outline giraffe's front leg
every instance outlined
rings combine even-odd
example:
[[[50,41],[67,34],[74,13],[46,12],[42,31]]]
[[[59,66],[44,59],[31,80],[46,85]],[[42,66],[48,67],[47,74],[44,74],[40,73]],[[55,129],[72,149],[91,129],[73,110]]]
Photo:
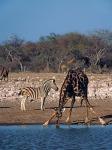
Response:
[[[56,128],[59,128],[60,126],[60,118],[58,118],[56,122]]]
[[[55,117],[56,117],[57,112],[55,111],[51,116],[49,120],[46,121],[43,125],[43,126],[47,126],[51,120]]]

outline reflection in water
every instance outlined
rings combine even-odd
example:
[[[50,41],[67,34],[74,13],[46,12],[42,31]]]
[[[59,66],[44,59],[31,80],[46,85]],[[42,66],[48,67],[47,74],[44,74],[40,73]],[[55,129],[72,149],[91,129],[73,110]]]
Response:
[[[54,125],[51,125],[46,128],[40,125],[30,125],[28,126],[0,126],[0,150],[45,150],[76,150],[84,149],[87,150],[105,149],[107,150],[112,149],[112,126],[108,126],[104,127],[100,126],[93,126],[89,127],[85,126],[74,126],[74,125],[69,127],[65,125],[61,125],[61,128],[57,129],[56,129]]]

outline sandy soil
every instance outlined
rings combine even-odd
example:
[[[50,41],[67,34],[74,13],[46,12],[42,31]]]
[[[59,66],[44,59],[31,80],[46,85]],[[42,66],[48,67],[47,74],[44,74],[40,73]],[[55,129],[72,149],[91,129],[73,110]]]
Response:
[[[1,81],[1,90],[0,113],[0,124],[43,124],[49,117],[54,111],[54,107],[58,107],[58,102],[59,92],[55,94],[56,93],[52,91],[48,97],[46,101],[45,107],[46,107],[45,111],[41,111],[40,108],[40,101],[33,101],[31,104],[28,100],[26,104],[26,109],[28,109],[24,112],[21,112],[20,107],[20,99],[17,95],[17,92],[20,87],[28,86],[38,86],[42,81],[53,77],[54,76],[56,77],[56,81],[59,88],[60,88],[64,79],[66,75],[62,74],[46,74],[26,73],[17,73],[15,74],[10,74],[9,81],[7,82]],[[107,124],[111,124],[112,122],[112,96],[111,98],[112,91],[111,93],[112,85],[112,78],[109,74],[107,79],[107,75],[88,75],[91,84],[90,87],[90,94],[93,89],[93,94],[89,96],[89,100],[94,109],[100,117],[101,117],[105,120]],[[85,119],[86,113],[86,109],[84,105],[80,108],[80,100],[77,100],[74,106],[71,121],[72,119],[72,123],[77,124],[83,124]],[[99,92],[98,93],[91,87],[94,87],[92,83],[96,84],[97,82],[98,84],[98,89],[99,91],[102,87],[103,86],[99,86],[100,85],[99,81],[104,81],[100,83],[105,83],[106,81],[107,85],[107,89],[109,87],[108,91],[105,86],[104,88],[106,92],[102,98],[102,93],[99,97]],[[65,123],[68,113],[71,100],[66,105],[66,109],[61,120],[61,123]],[[91,120],[91,124],[99,124],[99,122],[96,116],[90,112],[89,115],[89,119]],[[51,123],[55,123],[55,119],[53,119]],[[33,84],[36,83],[38,84]]]

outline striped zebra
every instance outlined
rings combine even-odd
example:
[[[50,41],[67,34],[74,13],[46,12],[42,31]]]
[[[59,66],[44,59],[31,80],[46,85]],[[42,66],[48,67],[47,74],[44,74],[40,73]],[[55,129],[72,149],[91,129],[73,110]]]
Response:
[[[41,110],[44,110],[44,106],[45,100],[48,95],[48,94],[52,88],[53,89],[56,91],[58,91],[58,88],[56,84],[55,79],[50,79],[48,80],[47,80],[40,86],[36,88],[30,87],[22,88],[19,93],[18,95],[22,96],[21,97],[21,110],[24,111],[26,110],[25,105],[25,101],[29,98],[30,98],[32,102],[32,100],[37,100],[39,97],[41,100]]]
[[[5,80],[5,78],[8,82],[8,78],[9,70],[4,66],[0,65],[0,80]]]

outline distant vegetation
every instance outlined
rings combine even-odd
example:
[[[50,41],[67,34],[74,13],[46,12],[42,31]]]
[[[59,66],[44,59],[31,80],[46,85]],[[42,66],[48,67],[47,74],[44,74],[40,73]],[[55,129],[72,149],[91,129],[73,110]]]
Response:
[[[92,34],[88,35],[86,35],[78,33],[69,33],[62,35],[58,35],[54,33],[52,33],[47,36],[40,37],[40,39],[36,42],[30,42],[32,41],[27,42],[23,40],[15,35],[0,45],[0,64],[2,64],[8,67],[13,71],[25,71],[46,72],[65,72],[70,68],[79,67],[84,68],[88,71],[93,72],[107,72],[112,70],[112,32],[104,30],[100,30],[102,31],[97,31]]]

